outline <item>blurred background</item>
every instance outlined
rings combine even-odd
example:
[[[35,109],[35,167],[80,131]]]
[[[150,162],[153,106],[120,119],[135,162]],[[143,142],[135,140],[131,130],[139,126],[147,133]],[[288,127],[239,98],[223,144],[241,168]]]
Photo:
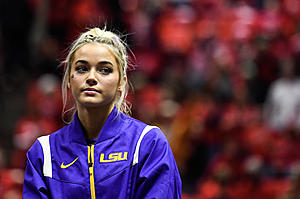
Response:
[[[135,57],[131,55],[136,70],[129,70],[129,77],[134,89],[129,94],[128,99],[133,105],[133,116],[150,124],[157,125],[163,130],[170,142],[183,182],[183,199],[300,199],[300,193],[300,59],[300,0],[294,0],[46,0],[0,0],[0,7],[0,199],[8,199],[21,198],[22,186],[26,161],[25,153],[37,137],[51,133],[64,125],[61,119],[61,110],[62,106],[60,85],[63,72],[59,65],[64,58],[71,43],[85,28],[95,26],[102,27],[106,24],[107,28],[123,35]]]

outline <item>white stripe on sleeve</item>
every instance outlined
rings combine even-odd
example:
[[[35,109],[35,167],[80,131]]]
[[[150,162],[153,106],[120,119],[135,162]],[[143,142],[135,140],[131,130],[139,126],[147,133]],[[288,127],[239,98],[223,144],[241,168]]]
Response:
[[[42,147],[44,156],[43,171],[44,176],[52,178],[52,169],[51,154],[49,138],[49,135],[45,136],[43,136],[38,138],[39,141]]]
[[[157,128],[159,127],[147,125],[143,130],[140,136],[135,149],[134,157],[132,165],[133,166],[137,164],[139,160],[139,150],[140,148],[141,142],[143,138],[146,134],[147,133],[151,130],[155,128]]]

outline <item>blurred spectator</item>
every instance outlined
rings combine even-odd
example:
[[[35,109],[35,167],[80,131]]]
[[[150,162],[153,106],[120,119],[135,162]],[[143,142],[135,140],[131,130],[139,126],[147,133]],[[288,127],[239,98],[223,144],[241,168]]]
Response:
[[[286,130],[291,128],[295,128],[300,131],[300,81],[296,72],[294,63],[292,59],[287,59],[282,63],[281,68],[281,77],[274,82],[272,84],[268,94],[268,97],[265,103],[264,108],[265,119],[268,125],[273,129],[279,131]]]

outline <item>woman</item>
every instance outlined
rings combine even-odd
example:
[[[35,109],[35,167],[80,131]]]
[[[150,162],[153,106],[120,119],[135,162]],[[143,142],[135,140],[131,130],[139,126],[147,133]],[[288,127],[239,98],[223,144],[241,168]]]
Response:
[[[75,101],[76,109],[71,123],[51,135],[40,137],[33,145],[27,153],[27,163],[23,191],[23,198],[27,199],[42,198],[78,198],[82,199],[87,198],[115,199],[120,198],[181,198],[181,181],[172,152],[166,138],[159,128],[147,125],[126,115],[129,111],[125,98],[127,91],[127,78],[126,74],[127,64],[126,46],[118,36],[111,32],[97,28],[93,28],[82,34],[73,44],[65,61],[66,68],[63,83],[64,105],[67,100],[67,90],[70,90]]]

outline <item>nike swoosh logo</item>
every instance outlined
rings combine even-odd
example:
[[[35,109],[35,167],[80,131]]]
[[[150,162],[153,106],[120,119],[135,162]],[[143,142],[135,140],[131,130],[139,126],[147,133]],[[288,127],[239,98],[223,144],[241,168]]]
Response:
[[[79,157],[77,157],[74,161],[69,164],[65,165],[64,166],[64,161],[61,165],[61,168],[64,169],[69,167],[75,163]]]

